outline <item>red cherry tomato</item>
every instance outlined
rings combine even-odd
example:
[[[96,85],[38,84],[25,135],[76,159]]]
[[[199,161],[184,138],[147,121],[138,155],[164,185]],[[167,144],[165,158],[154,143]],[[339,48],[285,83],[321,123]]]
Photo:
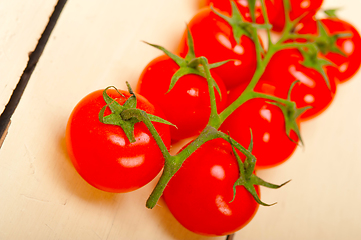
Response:
[[[286,134],[285,119],[281,109],[277,106],[273,105],[270,100],[259,98],[255,98],[246,102],[236,109],[224,122],[219,129],[223,132],[227,133],[234,139],[247,149],[251,139],[251,134],[250,130],[252,130],[253,140],[253,154],[257,159],[256,168],[267,168],[276,166],[286,161],[293,153],[297,146],[298,138],[296,133],[292,131],[290,135],[292,140]],[[246,86],[241,85],[241,86],[231,90],[228,97],[229,103],[233,102],[236,99],[242,94]],[[279,146],[282,146],[282,151],[280,151]],[[259,84],[262,85],[262,79]]]
[[[258,205],[250,193],[242,186],[237,186],[235,198],[233,202],[233,186],[239,175],[238,165],[229,143],[221,139],[217,139],[207,142],[198,149],[184,162],[182,166],[169,182],[163,194],[164,199],[173,216],[185,227],[191,231],[204,235],[226,235],[234,232],[245,226],[254,216],[258,209]],[[255,186],[257,193],[259,193],[259,187]]]
[[[160,107],[164,113],[168,121],[177,126],[177,128],[173,127],[170,128],[172,140],[178,140],[194,136],[200,133],[204,128],[208,122],[211,111],[207,80],[200,76],[193,74],[185,75],[179,79],[171,91],[167,93],[173,74],[180,68],[172,59],[165,55],[154,59],[146,66],[141,75],[138,83],[137,90],[141,95],[145,97],[153,104]],[[220,111],[225,107],[227,94],[224,84],[220,78],[211,70],[212,77],[214,78],[221,91],[222,98],[220,99],[218,92],[216,90],[216,103]]]
[[[324,68],[330,84],[330,88],[328,87],[322,74],[315,70],[302,65],[303,57],[299,51],[295,49],[289,49],[277,52],[272,58],[267,66],[262,78],[262,79],[267,81],[269,86],[268,89],[273,89],[275,96],[286,99],[290,87],[294,81],[299,80],[300,82],[295,85],[291,93],[291,100],[295,102],[298,108],[309,106],[313,107],[304,112],[300,117],[301,120],[305,120],[313,118],[325,110],[330,104],[334,98],[336,91],[336,86],[335,77],[330,66]],[[256,91],[262,91],[259,86]]]
[[[195,15],[188,24],[189,29],[193,37],[195,54],[197,57],[204,56],[208,59],[209,63],[213,63],[228,60],[234,60],[214,69],[214,72],[223,79],[223,81],[227,88],[231,88],[243,82],[249,82],[253,76],[257,64],[255,44],[249,36],[243,35],[240,39],[240,44],[237,43],[233,36],[233,32],[231,27],[227,22],[217,15],[209,8],[204,8]],[[185,32],[180,44],[179,50],[182,57],[186,55],[188,51],[187,40],[186,41],[187,32]]]
[[[353,25],[347,22],[336,18],[330,18],[328,19],[322,19],[321,22],[329,35],[340,34],[349,34],[349,36],[343,36],[337,39],[335,44],[337,48],[343,52],[343,54],[331,51],[327,51],[323,56],[332,62],[336,65],[336,71],[333,72],[339,82],[344,82],[348,80],[359,70],[361,63],[361,39],[360,35]],[[298,31],[298,33],[303,34],[313,34],[315,35],[319,33],[319,30],[316,21],[312,19],[303,23],[301,28]]]
[[[291,20],[294,20],[302,16],[308,19],[313,17],[317,11],[321,6],[323,2],[323,0],[290,0],[290,5],[291,9],[289,15]],[[278,32],[282,31],[285,25],[285,17],[283,0],[274,0],[274,4],[277,17],[273,18],[271,22],[273,26],[272,30]]]
[[[72,112],[67,124],[66,137],[67,149],[71,160],[75,168],[78,172],[88,183],[101,190],[111,192],[128,192],[140,188],[152,180],[160,171],[164,164],[164,159],[158,146],[145,125],[140,122],[135,124],[134,129],[134,134],[136,142],[130,143],[121,127],[102,123],[98,120],[98,115],[101,110],[106,104],[102,96],[103,90],[98,90],[84,97],[76,106]],[[151,114],[163,117],[161,112],[140,95],[137,95],[137,108],[141,109]],[[156,129],[162,138],[168,149],[170,145],[170,137],[169,128],[166,124],[154,123]],[[128,92],[120,91],[126,98],[122,97],[114,90],[111,89],[106,91],[110,97],[114,99],[122,105],[130,95]],[[110,110],[106,110],[105,115],[110,114]]]
[[[205,4],[209,5],[213,4],[213,6],[221,11],[226,12],[230,15],[231,15],[232,11],[231,7],[230,0],[207,0]],[[248,0],[237,0],[235,2],[239,10],[245,21],[250,22],[252,22],[252,20],[248,3]],[[274,17],[276,17],[275,10],[276,10],[274,5],[273,0],[265,0],[265,5],[267,10],[267,14],[270,21],[273,21]],[[256,2],[255,16],[256,18],[256,23],[260,24],[264,23],[264,19],[262,11],[261,2],[258,0]]]

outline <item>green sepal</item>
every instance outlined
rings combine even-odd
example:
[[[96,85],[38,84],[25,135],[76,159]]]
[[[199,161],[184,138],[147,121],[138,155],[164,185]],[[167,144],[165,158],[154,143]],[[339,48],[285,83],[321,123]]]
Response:
[[[324,66],[330,65],[334,65],[333,63],[323,58],[318,57],[319,55],[319,48],[314,44],[310,44],[307,50],[300,48],[299,49],[304,59],[301,64],[306,67],[309,68],[313,69],[317,71],[321,74],[325,81],[327,86],[330,90],[331,87],[330,84],[329,79],[325,71]]]
[[[211,75],[210,70],[211,68],[208,62],[208,59],[204,57],[200,57],[196,59],[199,59],[200,63],[200,65],[198,65],[197,69],[202,75],[200,76],[202,76],[208,80],[208,84],[210,84],[214,89],[215,87],[217,91],[219,96],[220,96],[220,99],[222,99],[222,95],[220,89],[218,85],[214,79]],[[228,61],[221,61],[223,62],[213,64],[212,69],[213,67],[218,65],[218,66],[222,65]]]
[[[151,122],[155,122],[164,124],[175,127],[176,129],[177,127],[177,126],[166,120],[157,116],[151,114],[147,114],[148,117]]]
[[[330,9],[324,10],[324,13],[329,17],[334,18],[338,18],[337,14],[336,14],[338,10],[339,12],[339,8],[335,8],[337,9]]]
[[[297,109],[295,103],[291,105],[294,106],[291,108],[286,105],[276,102],[267,102],[269,103],[279,107],[281,110],[284,116],[286,133],[288,137],[291,141],[295,142],[296,141],[292,139],[290,135],[292,130],[295,132],[299,139],[301,144],[303,145],[303,141],[300,132],[300,130],[296,121],[299,116],[311,107],[309,106]]]
[[[246,178],[248,178],[253,174],[256,164],[256,159],[252,154],[252,157],[246,157],[245,161],[244,162],[245,174]],[[251,154],[253,150],[253,143],[254,145],[253,137],[253,133],[251,128],[250,130],[250,142],[248,148],[248,150]]]
[[[209,69],[211,69],[216,68],[225,64],[231,61],[238,61],[234,59],[229,59],[231,60],[227,60],[215,63],[209,64],[208,63]]]
[[[131,87],[129,83],[127,81],[126,83],[128,90],[128,91],[131,95],[123,105],[123,108],[136,108],[137,104],[137,100],[136,96]]]
[[[203,74],[196,69],[188,67],[180,67],[174,74],[171,79],[170,85],[168,90],[167,93],[169,93],[173,88],[177,82],[180,78],[186,75],[193,74],[200,75],[198,76],[203,76]]]
[[[107,93],[108,88],[113,88],[117,90],[121,97],[126,97],[119,92],[116,88],[112,86],[106,88],[103,92],[103,98],[106,104],[99,112],[98,117],[100,122],[106,124],[120,126],[123,130],[126,136],[131,143],[135,142],[134,131],[134,124],[142,121],[136,117],[130,117],[125,119],[121,116],[123,112],[129,109],[136,109],[137,101],[136,96],[130,86],[128,82],[127,83],[128,90],[131,95],[123,105],[119,104],[116,100],[111,98]],[[165,124],[175,126],[171,123],[159,117],[149,114],[147,115],[151,121]],[[106,108],[109,108],[112,112],[108,115],[104,116]],[[137,109],[141,111],[143,110]]]
[[[196,58],[195,56],[193,39],[190,31],[187,26],[187,35],[188,51],[186,57],[182,58],[172,53],[163,47],[158,45],[145,42],[147,44],[156,48],[160,50],[174,61],[180,67],[171,78],[170,85],[168,89],[167,93],[169,93],[181,77],[190,74],[195,74],[203,77],[208,80],[208,76],[212,79],[209,79],[211,82],[213,87],[215,87],[221,99],[222,97],[221,92],[219,87],[211,75],[209,71],[209,73],[205,72],[210,70],[210,69],[218,67],[232,60],[227,60],[211,64],[209,64],[207,58],[203,57]],[[203,66],[205,62],[207,66]]]
[[[196,58],[194,47],[194,42],[189,28],[187,24],[187,39],[188,51],[186,57],[184,58],[186,62],[186,63],[191,61],[192,60]]]
[[[234,2],[235,1],[231,1],[232,10],[232,14],[230,18],[229,16],[223,14],[218,11],[216,11],[211,5],[211,10],[218,16],[226,21],[232,28],[233,36],[238,45],[242,36],[245,35],[252,39],[251,27],[252,27],[251,23],[245,22],[237,6]]]
[[[290,104],[284,104],[277,102],[269,102],[267,103],[272,104],[280,108],[284,116],[286,133],[288,137],[291,141],[297,143],[290,137],[291,131],[295,132],[301,144],[302,146],[303,144],[303,140],[301,136],[299,127],[297,123],[297,120],[301,114],[302,114],[309,109],[313,107],[309,106],[308,106],[301,108],[297,108],[295,102],[291,101],[291,92],[296,83],[300,82],[298,79],[291,84],[288,94],[287,100]]]
[[[182,66],[186,66],[187,64],[186,65],[186,60],[175,54],[174,54],[166,49],[166,48],[163,47],[155,44],[153,44],[143,41],[145,43],[160,50],[164,53],[174,61],[181,67]]]
[[[252,182],[254,182],[254,185],[264,186],[265,187],[273,189],[277,189],[283,186],[291,181],[292,180],[289,180],[279,185],[274,184],[267,182],[255,175],[250,176],[252,177]]]
[[[256,0],[248,0],[248,6],[250,11],[252,22],[256,22],[256,14],[255,16],[256,8]]]
[[[230,201],[233,202],[236,196],[236,187],[239,186],[243,186],[253,197],[258,204],[265,206],[271,206],[275,204],[275,203],[271,204],[263,203],[265,202],[261,201],[254,186],[254,185],[258,185],[270,188],[276,189],[281,187],[287,183],[290,181],[288,181],[280,185],[269,183],[256,176],[253,172],[253,168],[251,167],[252,173],[248,177],[246,171],[248,170],[243,163],[233,145],[232,144],[232,149],[233,153],[237,160],[239,168],[239,177],[236,181],[233,186],[233,199]]]
[[[121,95],[119,96],[126,97],[118,91],[118,89],[113,86],[108,86],[103,92],[103,98],[107,105],[110,109],[111,111],[115,113],[119,113],[123,110],[123,106],[122,106],[108,95],[106,91],[107,90],[111,88],[113,88]]]
[[[315,42],[321,53],[325,55],[326,54],[330,52],[336,53],[342,55],[342,56],[346,56],[346,54],[336,45],[336,41],[340,38],[346,37],[350,36],[350,34],[345,32],[346,33],[328,34],[328,33],[323,23],[319,20],[317,20],[317,24],[318,34],[317,39],[316,37]]]

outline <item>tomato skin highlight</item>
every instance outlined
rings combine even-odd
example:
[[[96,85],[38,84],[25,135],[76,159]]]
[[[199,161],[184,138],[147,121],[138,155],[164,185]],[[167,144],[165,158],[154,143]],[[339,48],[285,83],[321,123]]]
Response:
[[[211,111],[207,80],[200,76],[193,74],[189,74],[184,76],[179,79],[170,92],[168,92],[172,76],[180,68],[172,59],[165,55],[162,55],[152,60],[144,69],[139,79],[137,87],[137,92],[148,99],[151,103],[159,107],[165,115],[167,120],[178,127],[170,127],[172,140],[179,140],[194,136],[200,133],[206,127]],[[219,111],[223,110],[226,104],[227,94],[223,81],[211,70],[212,77],[214,78],[221,91],[222,98],[220,98],[218,92],[215,90],[216,99],[216,103]]]
[[[361,38],[359,33],[353,25],[343,20],[336,18],[325,18],[320,20],[324,26],[329,35],[340,34],[350,34],[350,36],[338,38],[336,42],[336,45],[345,55],[333,52],[328,52],[325,54],[320,54],[324,57],[329,60],[336,65],[333,72],[338,82],[344,82],[352,78],[353,75],[359,70],[361,63]],[[319,30],[318,29],[317,22],[313,19],[311,19],[302,23],[302,27],[296,32],[302,34],[310,34],[317,35]]]
[[[103,191],[121,193],[135,190],[150,182],[162,170],[164,163],[164,159],[158,146],[150,133],[144,123],[135,123],[134,132],[136,142],[130,143],[121,127],[113,125],[104,124],[99,121],[98,116],[99,112],[106,104],[102,96],[103,90],[98,90],[84,97],[74,108],[69,118],[66,131],[66,143],[69,156],[75,168],[84,180],[93,186]],[[159,109],[155,109],[144,97],[137,95],[137,108],[141,109],[150,114],[164,117],[162,113]],[[166,124],[153,123],[168,149],[170,146],[170,137],[169,128]],[[108,95],[114,99],[122,105],[126,99],[122,97],[113,89],[107,90]],[[131,95],[127,92],[119,90],[128,99]],[[106,109],[105,115],[110,114],[110,110]]]
[[[274,96],[286,99],[291,85],[297,80],[301,82],[296,83],[291,93],[291,100],[296,103],[297,108],[309,106],[313,107],[304,112],[300,117],[300,120],[308,120],[317,116],[325,110],[332,102],[336,93],[337,86],[332,66],[326,66],[325,71],[330,84],[330,89],[327,85],[326,82],[321,73],[313,69],[303,66],[302,63],[304,59],[301,53],[296,49],[286,49],[278,52],[274,55],[267,66],[262,78],[265,81],[274,89]],[[255,91],[264,92],[257,85]]]
[[[216,8],[231,15],[232,11],[231,7],[230,0],[207,0],[206,3],[209,7],[212,4],[214,8]],[[238,0],[236,1],[235,2],[237,7],[245,21],[250,22],[252,22],[250,11],[248,4],[248,0]],[[274,0],[265,0],[265,5],[267,10],[267,14],[270,21],[272,22],[273,20],[276,16],[275,11],[276,11],[274,3],[272,1]],[[262,12],[261,4],[260,1],[256,1],[256,10],[255,14],[256,18],[256,23],[260,24],[264,23],[264,18]]]
[[[169,209],[173,215],[185,228],[198,234],[209,236],[222,235],[230,234],[242,228],[253,218],[257,211],[259,206],[249,192],[242,186],[237,186],[235,198],[233,202],[233,186],[239,175],[237,160],[233,154],[232,149],[229,143],[222,139],[216,139],[207,142],[198,149],[184,162],[182,166],[170,181],[165,189],[163,196],[166,203]],[[255,186],[257,192],[259,193],[259,187]]]
[[[188,24],[188,27],[192,35],[194,43],[194,49],[196,57],[204,56],[208,59],[209,63],[214,63],[229,60],[234,60],[212,70],[221,78],[228,89],[234,87],[243,82],[249,82],[253,76],[256,69],[257,62],[255,45],[252,39],[245,35],[240,38],[240,44],[237,43],[233,36],[233,32],[231,26],[224,20],[215,14],[211,9],[207,7],[199,11],[191,20]],[[187,30],[185,32],[179,46],[179,52],[180,56],[185,57],[188,51],[187,38]]]
[[[228,134],[247,149],[251,139],[251,131],[252,129],[253,143],[253,149],[252,154],[257,158],[256,169],[275,167],[286,161],[293,153],[297,146],[298,138],[295,132],[292,131],[290,136],[294,141],[290,140],[286,133],[284,116],[280,108],[268,102],[272,102],[273,101],[260,98],[256,98],[249,100],[236,109],[224,122],[220,128],[221,131]],[[240,96],[246,87],[247,86],[240,86],[231,90],[228,97],[229,104]],[[263,82],[261,78],[260,85]],[[282,150],[280,150],[280,146],[282,146]]]
[[[290,13],[289,11],[290,20],[294,20],[302,16],[302,18],[308,19],[312,19],[315,15],[318,10],[321,6],[323,2],[323,0],[290,0]],[[285,25],[285,11],[284,7],[283,0],[274,0],[274,6],[276,14],[277,17],[273,18],[270,22],[273,26],[272,30],[276,31],[277,32],[281,32],[283,29]]]

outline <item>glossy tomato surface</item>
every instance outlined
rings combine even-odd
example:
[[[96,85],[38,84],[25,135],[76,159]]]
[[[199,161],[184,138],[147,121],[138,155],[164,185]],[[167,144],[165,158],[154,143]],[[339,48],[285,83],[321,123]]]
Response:
[[[170,128],[172,140],[178,140],[194,136],[200,133],[204,128],[208,122],[211,111],[207,80],[200,76],[193,74],[186,75],[180,78],[170,92],[168,92],[172,76],[180,68],[172,59],[165,55],[156,58],[147,65],[143,71],[138,82],[137,90],[141,95],[145,97],[152,103],[161,108],[165,115],[168,121],[177,126],[177,128],[173,127]],[[220,89],[222,97],[221,98],[216,90],[216,103],[220,111],[225,107],[227,96],[226,89],[222,80],[212,70],[212,75]]]
[[[230,0],[206,0],[206,4],[210,6],[213,5],[213,7],[219,9],[220,11],[227,12],[230,16],[232,12],[232,10]],[[252,22],[252,20],[249,7],[248,0],[237,0],[233,2],[237,3],[236,4],[238,9],[246,22]],[[265,0],[265,5],[266,7],[269,20],[272,21],[276,16],[276,12],[275,6],[273,0]],[[255,11],[256,22],[262,24],[260,23],[264,23],[264,17],[262,11],[261,2],[258,0],[256,0],[256,7]]]
[[[323,2],[323,0],[290,0],[290,13],[289,11],[290,20],[295,20],[295,19],[300,17],[310,19],[313,17],[321,6]],[[277,17],[271,19],[271,23],[273,26],[272,30],[278,32],[282,31],[285,25],[285,10],[283,0],[274,0],[274,6]]]
[[[293,153],[297,146],[298,138],[295,132],[292,131],[290,135],[291,139],[287,136],[284,116],[280,108],[270,103],[270,100],[259,98],[255,98],[246,102],[236,109],[224,122],[221,126],[220,130],[227,133],[244,147],[248,149],[251,139],[251,131],[252,129],[253,143],[253,155],[257,158],[256,168],[270,168],[285,162]],[[228,97],[229,103],[230,103],[240,96],[245,88],[245,86],[239,86],[239,87],[231,90]]]
[[[335,45],[343,54],[338,53],[334,51],[328,46],[324,42],[325,48],[325,53],[322,55],[326,58],[336,65],[336,71],[333,72],[335,76],[339,82],[344,82],[348,80],[359,70],[361,63],[361,38],[359,33],[354,26],[347,22],[337,18],[328,18],[320,20],[323,26],[327,32],[330,36],[337,34],[341,34],[344,36],[341,36],[336,40]],[[298,33],[303,34],[309,34],[318,35],[320,30],[319,29],[316,21],[312,19],[303,23],[302,26],[298,31]],[[319,44],[323,44],[321,41]]]
[[[250,37],[243,35],[240,39],[239,45],[233,37],[233,31],[231,27],[227,22],[217,15],[209,8],[204,8],[197,13],[191,20],[188,25],[190,31],[194,41],[194,48],[196,57],[204,56],[208,59],[209,63],[214,63],[229,60],[231,61],[219,67],[214,68],[214,72],[222,79],[227,88],[232,88],[243,82],[249,82],[253,76],[256,68],[256,51],[254,42]],[[186,30],[179,46],[179,54],[183,57],[188,53],[187,39],[187,34]]]
[[[235,198],[233,202],[233,186],[239,175],[237,160],[233,154],[230,144],[224,140],[216,139],[208,142],[203,145],[187,159],[185,161],[180,169],[173,177],[165,189],[163,196],[166,203],[173,216],[185,227],[191,231],[204,235],[226,235],[234,232],[245,226],[253,217],[258,209],[258,205],[250,193],[242,186],[237,186]],[[259,187],[255,186],[257,192],[259,193]]]
[[[286,99],[290,88],[293,82],[298,81],[292,90],[290,99],[296,103],[297,108],[301,108],[309,106],[312,107],[305,112],[300,117],[301,120],[305,120],[310,119],[318,115],[326,109],[330,105],[334,98],[336,91],[336,84],[334,75],[331,66],[326,66],[325,70],[330,86],[328,86],[323,75],[314,69],[309,68],[302,65],[304,58],[298,50],[294,49],[288,49],[277,52],[272,58],[267,66],[262,78],[263,80],[267,81],[267,88],[263,84],[263,91],[259,85],[255,90],[260,92],[269,91],[275,96]]]
[[[75,107],[68,121],[66,132],[66,140],[68,153],[75,168],[81,176],[90,184],[95,187],[104,191],[113,192],[128,192],[140,188],[152,180],[160,171],[164,164],[164,159],[158,146],[150,133],[144,123],[136,123],[134,129],[135,143],[130,143],[121,127],[113,125],[104,124],[99,121],[98,116],[99,112],[106,104],[102,96],[103,90],[98,90],[84,97]],[[141,109],[150,114],[164,117],[161,112],[140,95],[137,95],[137,108]],[[154,125],[167,147],[169,148],[170,144],[170,137],[169,128],[166,124],[154,123]],[[120,96],[115,90],[107,90],[107,94],[122,105],[131,94],[121,91],[125,98]],[[106,110],[105,115],[111,114],[109,110]]]

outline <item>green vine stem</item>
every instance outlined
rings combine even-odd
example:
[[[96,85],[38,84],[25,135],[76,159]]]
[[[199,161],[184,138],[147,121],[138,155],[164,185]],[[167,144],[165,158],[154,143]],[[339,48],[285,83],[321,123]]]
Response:
[[[200,73],[207,79],[211,105],[211,113],[208,124],[196,139],[176,155],[172,156],[167,153],[164,154],[165,162],[165,166],[162,174],[156,186],[149,197],[146,204],[147,208],[153,208],[156,204],[161,196],[166,186],[172,177],[180,168],[185,160],[195,151],[206,142],[217,138],[221,138],[227,141],[246,156],[246,160],[244,164],[239,166],[243,173],[243,166],[247,171],[252,173],[256,162],[256,159],[251,152],[229,137],[228,135],[217,130],[220,126],[232,112],[247,101],[254,98],[264,98],[284,105],[290,109],[294,107],[294,103],[288,100],[256,92],[253,90],[259,80],[264,72],[266,66],[276,52],[283,49],[297,47],[307,47],[309,43],[290,43],[284,44],[284,41],[291,38],[291,30],[297,21],[291,22],[286,16],[286,30],[281,39],[275,43],[271,43],[270,29],[266,28],[268,33],[269,47],[268,51],[262,56],[264,52],[261,42],[258,36],[258,28],[253,26],[251,33],[255,43],[257,58],[257,69],[251,81],[242,95],[218,115],[215,97],[215,82],[211,76],[210,69],[207,59],[203,57],[196,58],[192,49],[192,61],[189,55],[186,59],[188,62],[187,67],[196,67]],[[283,185],[274,185],[257,178],[257,183],[264,183],[264,186],[269,187],[277,188]],[[263,0],[261,0],[263,12],[267,13]],[[265,25],[269,24],[269,19],[265,13]],[[266,206],[269,204],[265,204],[255,197],[256,201],[261,204]],[[193,46],[190,36],[188,42]],[[285,9],[289,9],[287,6]],[[148,121],[144,119],[146,123]]]
[[[221,138],[229,142],[233,145],[246,156],[246,158],[253,162],[255,161],[255,157],[249,151],[232,139],[226,134],[219,131],[215,128],[211,126],[207,126],[196,139],[192,142],[180,152],[176,155],[172,156],[167,156],[165,159],[165,166],[162,174],[156,186],[149,197],[146,204],[147,208],[153,208],[156,204],[161,196],[166,186],[170,180],[173,175],[177,172],[182,165],[185,160],[201,146],[208,141],[219,138]]]
[[[280,107],[289,123],[285,125],[287,131],[293,130],[299,134],[295,120],[304,109],[299,109],[295,108],[295,103],[289,99],[284,99],[253,91],[256,85],[263,74],[268,63],[276,52],[288,48],[310,47],[309,43],[283,43],[288,39],[293,39],[292,30],[298,20],[290,21],[288,14],[289,8],[289,4],[288,0],[284,0],[285,7],[286,21],[284,31],[279,40],[275,44],[271,40],[271,30],[267,26],[269,22],[264,1],[265,0],[261,0],[262,8],[265,20],[265,24],[261,27],[257,27],[257,23],[251,23],[251,34],[255,44],[257,56],[257,68],[253,77],[243,93],[236,100],[220,113],[217,112],[216,97],[216,89],[220,95],[219,88],[211,75],[210,69],[222,65],[228,61],[211,64],[209,64],[207,59],[203,57],[196,58],[194,52],[192,38],[188,28],[188,42],[190,50],[185,59],[175,55],[158,45],[149,44],[161,50],[176,62],[180,68],[172,78],[169,92],[182,75],[188,74],[196,74],[205,77],[207,81],[211,108],[211,112],[207,126],[203,130],[197,138],[175,155],[171,155],[151,122],[154,120],[161,121],[135,107],[122,109],[117,105],[117,110],[121,118],[116,121],[142,121],[147,127],[153,136],[161,151],[165,160],[164,168],[159,180],[149,197],[146,204],[147,208],[153,208],[157,203],[168,183],[187,158],[206,142],[217,138],[221,138],[227,141],[235,148],[245,155],[246,159],[243,163],[237,158],[239,165],[241,175],[239,180],[234,184],[242,185],[246,187],[249,191],[254,193],[252,189],[253,184],[261,185],[266,187],[277,188],[285,184],[277,185],[271,184],[264,181],[253,175],[256,159],[252,152],[252,148],[253,144],[252,139],[248,150],[227,135],[217,130],[222,123],[240,106],[251,99],[256,98],[268,99]],[[264,51],[262,44],[258,36],[258,28],[267,28],[269,42],[267,51]],[[257,202],[263,205],[268,205],[259,200],[257,194],[253,194]],[[113,103],[109,98],[107,104],[113,107]],[[235,3],[232,0],[233,9]]]

